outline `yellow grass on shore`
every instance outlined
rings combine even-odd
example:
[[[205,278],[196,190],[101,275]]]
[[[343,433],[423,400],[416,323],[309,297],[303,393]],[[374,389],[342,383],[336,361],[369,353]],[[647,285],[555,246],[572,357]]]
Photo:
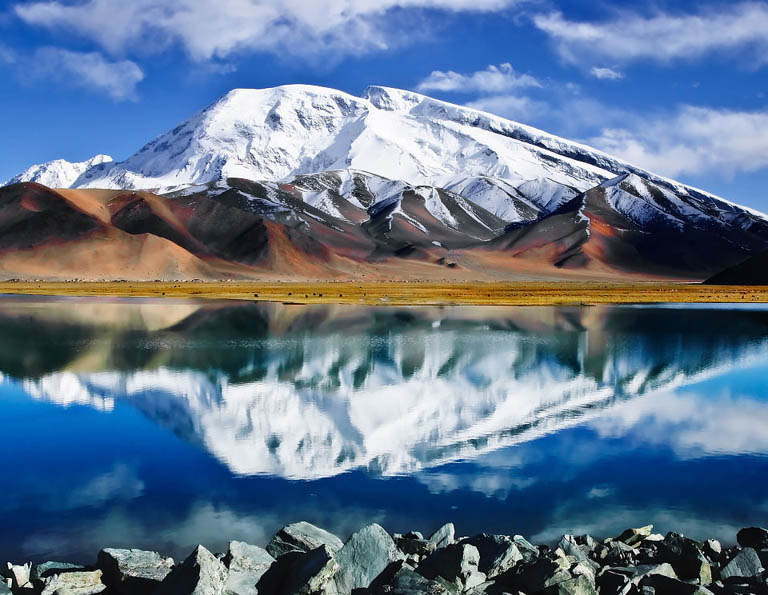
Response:
[[[0,294],[17,294],[63,296],[166,297],[253,300],[292,303],[338,303],[380,305],[445,305],[456,304],[479,305],[542,305],[640,303],[751,303],[768,302],[768,287],[747,286],[716,286],[682,283],[537,282],[501,283],[467,282],[457,283],[383,282],[170,282],[0,282]]]

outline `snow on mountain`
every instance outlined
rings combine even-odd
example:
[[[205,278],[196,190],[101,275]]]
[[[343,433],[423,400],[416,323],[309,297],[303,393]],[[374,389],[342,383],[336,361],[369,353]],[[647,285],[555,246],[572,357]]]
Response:
[[[101,154],[81,162],[71,162],[60,159],[33,166],[2,184],[7,185],[24,182],[35,182],[53,188],[66,188],[72,186],[82,174],[97,165],[109,163],[113,161],[112,157]]]

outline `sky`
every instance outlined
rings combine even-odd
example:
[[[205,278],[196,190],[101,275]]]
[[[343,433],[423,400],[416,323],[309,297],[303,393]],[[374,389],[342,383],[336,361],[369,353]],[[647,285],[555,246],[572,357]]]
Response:
[[[234,87],[261,88],[293,83],[324,85],[358,95],[370,84],[396,87],[488,111],[603,150],[650,170],[768,213],[768,1],[639,0],[635,2],[571,0],[198,0],[0,0],[0,180],[7,179],[33,164],[59,158],[79,162],[102,152],[124,160],[153,138],[171,128]]]

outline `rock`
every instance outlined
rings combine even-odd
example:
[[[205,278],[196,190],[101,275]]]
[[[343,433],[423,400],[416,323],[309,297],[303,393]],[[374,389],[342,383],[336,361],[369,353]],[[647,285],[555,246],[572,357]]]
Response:
[[[609,566],[625,567],[634,565],[636,563],[637,551],[634,547],[626,544],[620,541],[611,541],[599,550],[599,557],[604,560],[605,564]]]
[[[269,569],[275,560],[265,549],[239,541],[230,541],[227,553],[222,560],[228,570],[227,591],[235,595],[256,595],[258,591],[256,586],[263,576]]]
[[[98,569],[91,571],[75,571],[65,572],[47,577],[44,581],[42,590],[40,595],[52,595],[57,592],[69,595],[94,595],[103,591],[108,587],[102,582],[102,571]]]
[[[416,531],[412,531],[408,533],[403,536],[410,539],[424,539],[424,535],[420,532]]]
[[[575,578],[564,581],[548,587],[542,591],[542,595],[597,595],[597,591],[594,582],[589,580],[586,576],[581,575]]]
[[[540,557],[539,559],[516,575],[512,576],[504,576],[505,581],[504,587],[508,589],[510,588],[521,591],[525,593],[536,593],[549,587],[571,579],[572,578],[569,572],[561,568],[558,563],[545,557]]]
[[[410,555],[414,555],[420,557],[426,556],[432,553],[435,549],[435,545],[430,541],[422,538],[412,537],[408,535],[395,538],[395,542],[400,550],[404,553]]]
[[[768,530],[757,527],[748,527],[740,530],[737,535],[737,541],[741,546],[746,548],[748,547],[757,550],[764,549],[768,549]]]
[[[393,595],[451,595],[453,592],[448,589],[443,585],[436,581],[429,580],[418,573],[410,566],[403,564],[398,568],[393,576],[388,578],[385,585],[378,585],[371,591],[376,595],[384,594]]]
[[[0,581],[0,595],[12,595],[12,592],[10,588],[6,583],[5,581]]]
[[[480,534],[461,541],[477,548],[480,558],[478,570],[488,578],[492,578],[510,569],[518,562],[524,559],[518,547],[510,537],[499,535]]]
[[[710,564],[703,552],[699,543],[671,531],[659,545],[659,559],[672,565],[679,578],[683,580],[695,580],[704,585],[711,584],[712,576]]]
[[[740,552],[721,569],[720,574],[720,578],[725,582],[734,582],[741,578],[750,578],[760,576],[764,569],[757,553],[753,548],[746,547]]]
[[[642,589],[653,588],[653,595],[713,595],[712,591],[703,586],[689,583],[663,575],[657,574],[647,577],[642,584]]]
[[[446,523],[429,538],[429,541],[434,545],[435,549],[438,549],[454,543],[455,539],[455,528],[453,523]]]
[[[302,521],[288,525],[278,531],[267,546],[266,551],[275,559],[291,551],[309,552],[325,544],[334,553],[342,548],[343,542],[336,536],[310,523]]]
[[[41,584],[45,578],[58,573],[81,570],[85,570],[85,566],[61,562],[48,561],[33,567],[31,574],[31,582],[36,585]]]
[[[353,589],[367,588],[373,581],[389,564],[402,558],[402,556],[393,540],[379,524],[371,524],[352,535],[335,556],[339,566],[332,583],[329,587],[329,592],[344,595],[349,595]]]
[[[228,571],[224,564],[202,545],[198,545],[192,553],[179,565],[174,568],[160,584],[155,592],[155,595],[222,595],[225,591]]]
[[[478,570],[480,555],[476,546],[465,543],[456,543],[437,550],[420,563],[416,571],[427,579],[435,579],[439,577],[463,590],[472,588],[486,581],[486,575]]]
[[[618,595],[624,592],[624,590],[630,583],[630,578],[627,574],[616,569],[609,568],[603,570],[596,579],[596,583],[599,588],[600,595]]]
[[[627,529],[620,535],[616,537],[616,541],[619,541],[631,546],[639,543],[649,536],[650,536],[654,525],[649,525],[644,527]]]
[[[528,541],[523,537],[519,535],[514,535],[512,538],[513,543],[516,545],[522,556],[524,562],[531,563],[538,559],[540,554],[539,549]]]
[[[711,561],[719,559],[722,555],[723,551],[721,543],[717,540],[712,539],[708,539],[705,543],[703,549],[705,554]]]
[[[339,565],[333,557],[333,553],[328,545],[324,544],[310,552],[300,555],[293,564],[281,588],[281,594],[286,595],[310,595],[324,590],[339,569]]]
[[[589,549],[585,546],[578,544],[575,537],[571,535],[564,535],[558,544],[558,548],[562,550],[566,555],[571,557],[578,561],[587,563],[596,567],[599,566],[589,558]]]
[[[143,593],[153,590],[163,581],[173,568],[175,561],[171,558],[162,556],[156,552],[133,549],[117,549],[107,548],[100,551],[97,558],[97,567],[103,571],[103,582],[118,592],[130,595],[137,593]]]
[[[6,575],[11,579],[11,587],[14,592],[22,589],[31,587],[30,579],[31,569],[31,563],[27,563],[23,565],[14,565],[10,563],[7,563],[7,571]]]

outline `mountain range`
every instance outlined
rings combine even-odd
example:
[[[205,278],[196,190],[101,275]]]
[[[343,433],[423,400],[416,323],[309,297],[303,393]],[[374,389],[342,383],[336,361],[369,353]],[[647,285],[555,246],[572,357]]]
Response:
[[[269,89],[235,89],[121,162],[102,154],[80,164],[59,160],[35,166],[8,181],[0,191],[0,277],[47,279],[471,279],[570,278],[703,280],[768,249],[768,216],[657,175],[590,148],[496,116],[403,90],[372,86],[360,97],[321,87],[291,85]]]

